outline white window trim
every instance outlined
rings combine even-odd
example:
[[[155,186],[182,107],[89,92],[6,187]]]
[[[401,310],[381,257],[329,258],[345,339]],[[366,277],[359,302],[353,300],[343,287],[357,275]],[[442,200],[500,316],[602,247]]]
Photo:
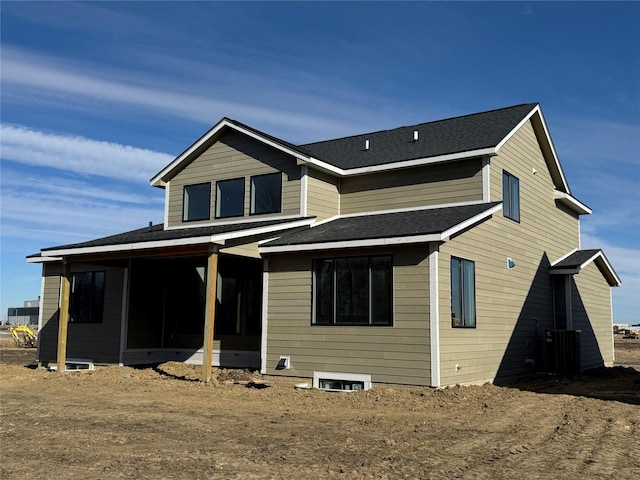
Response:
[[[314,371],[313,376],[313,388],[319,389],[319,380],[323,379],[349,381],[364,382],[364,390],[368,390],[372,388],[371,375],[369,374],[339,373],[335,372],[330,372]]]

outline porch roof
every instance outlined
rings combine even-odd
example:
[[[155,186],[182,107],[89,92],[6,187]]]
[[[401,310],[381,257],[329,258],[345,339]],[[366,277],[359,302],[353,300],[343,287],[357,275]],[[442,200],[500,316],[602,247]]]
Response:
[[[501,208],[503,202],[493,202],[437,208],[418,209],[389,213],[348,215],[317,223],[309,228],[286,234],[277,239],[261,243],[260,253],[271,253],[336,248],[360,247],[398,244],[421,243],[433,241],[445,241],[448,237],[489,217]]]
[[[621,281],[601,249],[587,249],[583,250],[575,250],[552,264],[549,271],[550,275],[576,274],[592,262],[595,262],[610,286],[621,286]]]
[[[134,230],[89,241],[45,248],[38,254],[28,256],[27,260],[31,262],[39,262],[67,255],[73,255],[111,252],[201,244],[223,244],[227,240],[258,235],[306,226],[312,222],[315,217],[300,217],[294,218],[232,223],[185,228],[165,229],[163,224],[158,224]]]

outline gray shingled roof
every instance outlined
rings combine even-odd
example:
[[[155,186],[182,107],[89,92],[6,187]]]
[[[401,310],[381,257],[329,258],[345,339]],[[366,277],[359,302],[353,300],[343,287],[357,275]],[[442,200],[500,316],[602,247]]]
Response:
[[[494,147],[510,133],[538,104],[530,103],[490,111],[398,128],[302,145],[296,147],[303,152],[342,169],[365,167],[477,150]],[[413,133],[416,129],[420,134],[417,142],[413,142]],[[365,150],[365,140],[369,140],[370,144],[369,150]]]
[[[44,251],[50,251],[103,246],[109,246],[134,243],[150,242],[216,235],[289,223],[303,219],[303,217],[296,219],[290,219],[268,220],[256,222],[208,226],[180,229],[164,230],[164,224],[159,224],[131,231],[84,242],[46,248],[42,249]]]
[[[572,268],[581,266],[585,262],[602,250],[596,249],[588,249],[586,250],[578,250],[559,262],[553,265],[552,268]]]
[[[502,202],[494,202],[480,204],[409,211],[362,216],[343,217],[319,225],[314,227],[287,234],[273,241],[263,244],[264,247],[297,245],[374,239],[381,238],[406,237],[441,233],[469,219],[490,209]]]

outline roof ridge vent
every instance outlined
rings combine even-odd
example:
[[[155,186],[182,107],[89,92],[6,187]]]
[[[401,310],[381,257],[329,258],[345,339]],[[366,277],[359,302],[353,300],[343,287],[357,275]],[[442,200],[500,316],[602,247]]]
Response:
[[[365,145],[364,150],[369,150],[370,146],[370,142],[367,138],[365,141]]]
[[[414,143],[418,141],[419,135],[419,134],[418,130],[414,130],[413,133],[413,141]]]

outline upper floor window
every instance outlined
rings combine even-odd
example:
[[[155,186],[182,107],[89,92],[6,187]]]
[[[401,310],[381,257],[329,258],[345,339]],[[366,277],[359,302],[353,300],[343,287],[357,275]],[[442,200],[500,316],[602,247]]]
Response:
[[[69,313],[69,321],[75,323],[102,323],[103,319],[104,296],[105,290],[105,271],[96,271],[94,272],[81,272],[72,274]]]
[[[256,214],[277,213],[281,211],[282,174],[278,173],[255,176],[251,177],[251,214]]]
[[[503,191],[503,212],[504,216],[517,222],[520,222],[520,210],[519,187],[519,179],[507,172],[503,170],[503,179],[502,183]]]
[[[216,218],[230,217],[235,216],[240,216],[244,215],[244,202],[245,178],[238,178],[236,179],[225,180],[216,182]]]
[[[203,184],[188,185],[184,187],[183,198],[183,221],[208,220],[210,217],[210,205],[211,183],[201,183]]]
[[[453,327],[476,327],[476,322],[475,276],[475,265],[473,261],[451,257],[451,314]]]
[[[313,325],[392,325],[392,256],[382,256],[317,259],[313,261]]]

